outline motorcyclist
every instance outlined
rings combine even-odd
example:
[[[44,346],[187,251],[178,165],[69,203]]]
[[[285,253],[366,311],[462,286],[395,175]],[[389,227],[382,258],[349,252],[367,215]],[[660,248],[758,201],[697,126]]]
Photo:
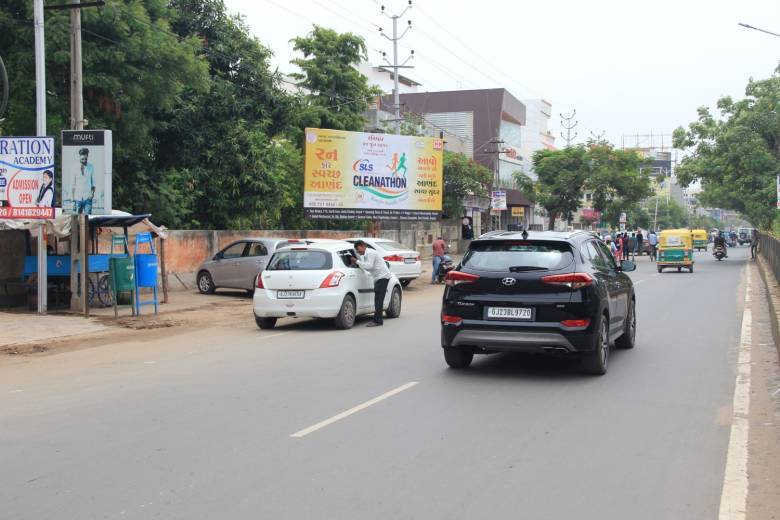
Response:
[[[713,253],[719,246],[723,248],[724,253],[724,257],[727,258],[728,256],[728,250],[726,240],[723,232],[720,232],[715,238],[714,240]]]

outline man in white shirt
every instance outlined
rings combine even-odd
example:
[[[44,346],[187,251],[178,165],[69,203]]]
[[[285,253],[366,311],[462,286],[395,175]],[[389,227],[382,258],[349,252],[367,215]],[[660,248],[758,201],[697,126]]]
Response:
[[[355,249],[359,256],[357,259],[353,258],[353,265],[356,265],[371,275],[374,282],[374,289],[375,311],[373,321],[366,326],[373,327],[383,325],[383,307],[389,281],[392,275],[383,258],[373,249],[368,249],[368,244],[363,241],[359,240],[355,244]]]

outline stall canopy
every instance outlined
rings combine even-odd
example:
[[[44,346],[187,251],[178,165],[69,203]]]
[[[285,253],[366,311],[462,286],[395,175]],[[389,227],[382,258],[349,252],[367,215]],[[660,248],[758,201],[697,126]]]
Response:
[[[89,215],[89,224],[91,229],[112,227],[127,228],[140,223],[144,224],[156,235],[164,239],[167,238],[165,228],[156,226],[149,220],[150,214],[133,215],[129,213],[117,210],[113,210],[111,215]],[[55,208],[55,219],[45,221],[47,229],[47,234],[62,238],[70,237],[71,231],[71,215],[62,213],[61,208]],[[0,219],[0,230],[6,229],[15,230],[28,230],[34,232],[41,226],[41,220]]]

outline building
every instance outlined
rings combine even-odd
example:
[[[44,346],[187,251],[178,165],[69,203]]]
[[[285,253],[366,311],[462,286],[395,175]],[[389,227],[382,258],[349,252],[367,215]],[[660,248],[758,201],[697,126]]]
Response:
[[[542,226],[534,220],[531,203],[517,188],[513,176],[514,172],[523,170],[522,147],[526,121],[526,106],[504,88],[432,92],[401,93],[400,98],[403,113],[433,126],[443,133],[445,140],[456,139],[464,143],[463,153],[494,172],[493,188],[507,191],[507,210],[495,212],[489,216],[483,203],[468,208],[465,216],[472,219],[474,228],[477,232],[500,228]],[[381,108],[383,112],[392,112],[392,97],[382,97]]]
[[[522,136],[520,152],[524,172],[534,180],[537,180],[533,170],[533,157],[534,153],[540,150],[556,150],[555,137],[549,129],[549,122],[551,118],[552,104],[544,99],[527,99],[522,101],[526,107],[526,128]]]

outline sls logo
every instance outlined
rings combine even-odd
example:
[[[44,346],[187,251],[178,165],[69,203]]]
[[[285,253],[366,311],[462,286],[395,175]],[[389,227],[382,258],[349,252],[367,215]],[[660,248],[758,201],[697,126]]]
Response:
[[[361,159],[354,162],[352,167],[353,171],[358,172],[373,172],[373,164],[369,160],[365,159]]]

